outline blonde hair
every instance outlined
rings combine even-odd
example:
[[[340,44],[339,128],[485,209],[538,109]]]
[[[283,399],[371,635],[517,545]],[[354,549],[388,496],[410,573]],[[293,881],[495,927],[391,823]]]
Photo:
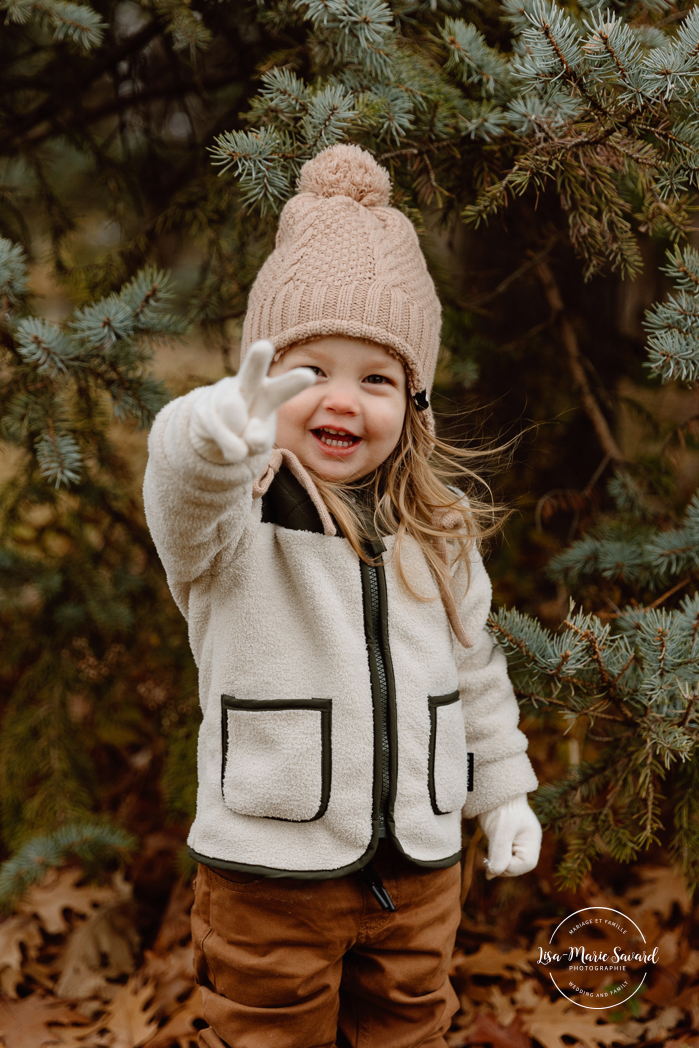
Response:
[[[391,454],[368,476],[351,484],[338,484],[323,479],[306,466],[324,502],[357,555],[367,563],[374,563],[363,546],[369,536],[354,495],[369,495],[374,508],[373,521],[377,534],[396,534],[395,563],[399,578],[408,591],[419,600],[428,601],[438,598],[416,593],[406,575],[401,556],[403,542],[408,535],[418,542],[442,594],[448,591],[451,571],[456,561],[463,560],[468,574],[471,548],[478,547],[501,528],[504,517],[502,508],[493,503],[489,486],[472,467],[477,460],[500,453],[502,448],[463,449],[429,434],[412,399],[408,396],[406,413],[400,440]],[[450,564],[447,558],[445,536],[455,540],[457,552]],[[447,485],[455,481],[463,493],[457,493]],[[478,496],[484,488],[488,494],[486,501]]]

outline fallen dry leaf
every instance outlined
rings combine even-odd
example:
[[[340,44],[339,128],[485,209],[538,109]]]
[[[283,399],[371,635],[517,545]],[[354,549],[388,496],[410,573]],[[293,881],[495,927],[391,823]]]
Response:
[[[586,1048],[596,1048],[600,1045],[608,1046],[614,1043],[622,1045],[631,1044],[632,1040],[629,1036],[621,1032],[618,1025],[604,1022],[599,1023],[596,1013],[570,1004],[564,997],[552,1002],[548,997],[540,997],[532,1014],[523,1015],[522,1028],[545,1048],[568,1048],[562,1036],[574,1037]]]
[[[38,923],[33,917],[20,914],[8,918],[0,924],[0,991],[12,998],[17,997],[17,987],[23,980],[22,966],[25,959],[34,960],[43,942]]]
[[[109,1009],[110,1016],[107,1026],[113,1036],[109,1048],[137,1048],[146,1043],[157,1029],[157,1022],[154,1018],[154,1010],[151,1002],[154,988],[149,982],[140,988],[136,980],[131,979],[114,998]]]
[[[672,965],[677,960],[680,949],[680,940],[683,930],[681,925],[674,929],[666,931],[653,945],[657,945],[659,961],[663,966],[668,967]]]
[[[91,914],[98,907],[125,895],[131,888],[122,880],[115,880],[111,886],[80,885],[76,883],[85,875],[80,868],[69,868],[60,870],[49,870],[41,884],[33,886],[18,906],[20,913],[35,914],[48,934],[63,934],[68,930],[69,926],[64,914],[65,909],[84,916]]]
[[[542,997],[539,991],[538,983],[532,979],[527,979],[522,982],[513,995],[513,1001],[518,1009],[532,1009],[537,1008]]]
[[[498,1024],[503,1027],[507,1027],[512,1023],[516,1016],[517,1012],[511,998],[503,994],[499,987],[491,986],[488,1003],[493,1009]]]
[[[478,1009],[473,999],[461,994],[460,1001],[460,1008],[453,1018],[453,1026],[457,1029],[462,1031],[469,1027],[475,1019]]]
[[[684,1010],[676,1005],[670,1005],[662,1010],[657,1016],[646,1023],[646,1040],[664,1039],[670,1031],[674,1029],[684,1018]]]
[[[97,996],[107,1000],[114,995],[114,986],[107,981],[133,972],[135,968],[135,959],[139,946],[139,938],[133,923],[132,904],[128,901],[119,901],[100,908],[86,921],[73,930],[61,959],[61,973],[55,990],[59,996],[81,999]]]
[[[198,1028],[194,1025],[195,1021],[203,1019],[203,1003],[198,985],[188,1000],[155,1035],[152,1039],[146,1042],[144,1048],[171,1048],[176,1044],[180,1048],[188,1048],[192,1040],[196,1041],[198,1036]]]
[[[665,1007],[669,1001],[675,1001],[678,991],[678,981],[669,970],[660,963],[653,972],[649,984],[643,986],[643,1002]]]
[[[42,1048],[60,1043],[57,1023],[66,1026],[74,1026],[76,1020],[84,1022],[84,1018],[65,1002],[33,994],[20,1000],[0,999],[0,1036],[5,1048]]]
[[[620,1035],[630,1038],[630,1043],[634,1045],[641,1044],[646,1028],[645,1023],[634,1019],[617,1024]]]
[[[675,1004],[689,1013],[692,1021],[692,1025],[694,1029],[699,1029],[699,987],[695,986],[689,986],[674,1000]]]
[[[149,1040],[157,1029],[157,1022],[154,1018],[152,1001],[154,986],[149,983],[142,985],[138,976],[129,980],[114,996],[103,1016],[93,1024],[89,1036],[75,1040],[75,1048],[139,1048]]]
[[[530,1048],[530,1040],[521,1030],[517,1021],[506,1028],[501,1027],[493,1016],[480,1012],[471,1026],[466,1031],[458,1031],[454,1036],[448,1035],[447,1042],[450,1048],[466,1048],[466,1046],[488,1044],[495,1048]]]
[[[645,914],[656,913],[665,920],[669,919],[673,907],[676,903],[683,915],[691,912],[691,901],[683,879],[670,867],[641,866],[639,871],[643,884],[630,886],[623,899],[629,909],[628,915],[636,921]]]
[[[165,954],[174,946],[183,944],[191,934],[191,924],[190,913],[194,898],[194,892],[191,886],[181,880],[177,880],[172,888],[168,902],[153,949],[154,954]]]
[[[695,976],[699,973],[699,950],[690,950],[680,969],[680,973]]]
[[[54,991],[55,974],[56,970],[54,966],[50,964],[45,964],[32,960],[25,960],[22,966],[22,974],[43,989],[50,993]]]
[[[187,945],[173,948],[164,956],[160,956],[151,951],[146,951],[142,973],[145,978],[157,984],[153,1003],[156,1015],[161,1016],[170,1014],[180,1007],[181,999],[194,988],[193,948],[191,942]]]

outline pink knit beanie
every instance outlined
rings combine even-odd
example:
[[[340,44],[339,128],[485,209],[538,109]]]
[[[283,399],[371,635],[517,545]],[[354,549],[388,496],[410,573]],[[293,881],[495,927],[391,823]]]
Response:
[[[395,354],[405,366],[410,392],[419,408],[425,409],[432,385],[440,342],[441,308],[413,226],[401,212],[389,206],[391,185],[388,173],[368,152],[355,145],[339,144],[326,149],[304,164],[299,178],[299,192],[287,202],[281,214],[275,248],[262,267],[251,290],[242,335],[242,355],[255,340],[268,338],[279,352],[300,341],[327,335],[344,335],[379,343]],[[429,431],[434,431],[430,409],[423,417]]]

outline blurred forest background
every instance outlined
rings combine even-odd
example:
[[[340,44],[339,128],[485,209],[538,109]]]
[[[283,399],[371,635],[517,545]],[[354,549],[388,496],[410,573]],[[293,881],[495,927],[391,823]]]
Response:
[[[273,0],[106,0],[88,6],[65,0],[0,0],[0,353],[1,359],[0,742],[0,1036],[8,1048],[54,1044],[165,1048],[195,1044],[202,1008],[192,981],[188,919],[193,869],[183,849],[196,791],[197,682],[183,620],[173,604],[145,525],[140,495],[149,423],[167,399],[236,371],[247,292],[274,239],[276,217],[304,161],[335,140],[357,141],[391,170],[395,203],[415,222],[444,306],[443,346],[433,401],[443,436],[493,445],[521,436],[513,451],[488,469],[494,497],[514,510],[488,560],[497,599],[492,628],[506,649],[542,787],[534,803],[547,828],[541,864],[526,878],[485,883],[481,840],[466,826],[466,900],[454,971],[463,1006],[450,1037],[451,1045],[699,1045],[699,949],[692,897],[699,857],[698,689],[699,569],[699,239],[695,213],[699,164],[699,10],[670,0],[550,3],[546,0]],[[552,993],[532,959],[562,915],[595,902],[632,914],[662,954],[640,994],[618,1009],[587,1013]]]

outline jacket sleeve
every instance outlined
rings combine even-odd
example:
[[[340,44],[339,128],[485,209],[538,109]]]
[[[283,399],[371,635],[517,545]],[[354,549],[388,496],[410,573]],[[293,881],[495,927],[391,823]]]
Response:
[[[188,618],[190,585],[201,576],[219,569],[241,551],[252,524],[252,483],[264,469],[270,453],[253,455],[240,464],[215,463],[204,458],[194,449],[189,436],[190,409],[203,390],[199,388],[167,405],[156,417],[149,439],[149,455],[144,482],[144,503],[147,522],[157,550],[166,571],[169,586],[182,613]]]
[[[536,789],[538,782],[526,752],[528,738],[518,729],[519,707],[508,675],[505,655],[485,628],[491,605],[492,588],[480,555],[475,549],[471,554],[470,583],[460,609],[462,622],[474,645],[467,649],[457,644],[457,667],[465,724],[468,750],[474,754],[473,787],[463,808],[463,815],[468,818],[491,810],[504,801]],[[465,565],[457,569],[457,574],[465,574]]]

